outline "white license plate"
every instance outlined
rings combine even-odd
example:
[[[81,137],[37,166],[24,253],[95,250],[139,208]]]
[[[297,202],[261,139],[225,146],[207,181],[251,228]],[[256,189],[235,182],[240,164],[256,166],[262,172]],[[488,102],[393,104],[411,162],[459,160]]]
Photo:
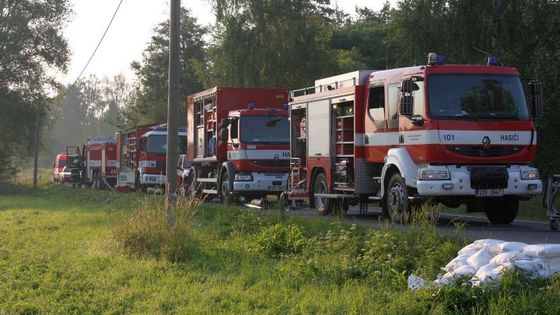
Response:
[[[285,186],[281,185],[277,186],[269,186],[269,191],[283,191],[285,190]]]
[[[479,197],[492,197],[503,196],[503,189],[477,189],[476,192],[476,196]]]

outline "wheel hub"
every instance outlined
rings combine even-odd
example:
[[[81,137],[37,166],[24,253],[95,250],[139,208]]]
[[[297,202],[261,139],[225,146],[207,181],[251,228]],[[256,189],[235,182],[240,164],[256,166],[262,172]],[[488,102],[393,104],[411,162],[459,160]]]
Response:
[[[391,187],[389,195],[389,206],[392,214],[393,213],[398,214],[402,213],[403,207],[403,202],[404,192],[402,186],[398,184],[396,184]]]

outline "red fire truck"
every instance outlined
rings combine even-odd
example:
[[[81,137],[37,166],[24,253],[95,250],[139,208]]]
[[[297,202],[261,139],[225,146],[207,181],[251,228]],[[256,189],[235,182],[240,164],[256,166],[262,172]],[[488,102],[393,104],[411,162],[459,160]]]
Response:
[[[485,212],[490,222],[508,224],[516,218],[520,201],[541,193],[542,185],[537,169],[531,166],[536,154],[536,130],[532,120],[542,113],[540,85],[534,81],[528,84],[529,91],[527,99],[517,69],[499,65],[495,57],[490,57],[487,65],[445,65],[441,56],[430,53],[428,65],[379,71],[363,70],[318,80],[314,87],[292,91],[289,105],[291,124],[291,165],[288,190],[282,197],[284,201],[306,200],[321,214],[326,214],[337,208],[343,211],[348,209],[349,204],[360,204],[360,210],[367,210],[367,202],[379,201],[386,216],[398,221],[405,220],[413,203],[427,201],[440,202],[449,207],[457,207],[465,203],[469,212]]]
[[[89,140],[82,148],[82,158],[84,170],[83,181],[87,184],[91,184],[93,188],[112,187],[116,184],[117,178],[117,170],[116,145],[114,137],[100,137]]]
[[[269,88],[248,88],[216,87],[188,96],[187,125],[192,126],[189,130],[188,158],[191,164],[189,188],[194,195],[209,194],[219,195],[224,202],[231,202],[238,198],[246,200],[263,197],[268,194],[280,194],[286,187],[289,164],[289,127],[287,107],[288,90]]]
[[[163,125],[145,125],[122,131],[116,133],[117,159],[118,168],[117,191],[128,191],[133,189],[146,192],[149,187],[157,188],[165,186],[166,176],[167,129],[164,123]],[[186,128],[179,128],[178,136],[177,150],[178,154],[185,154],[187,141],[186,138]]]

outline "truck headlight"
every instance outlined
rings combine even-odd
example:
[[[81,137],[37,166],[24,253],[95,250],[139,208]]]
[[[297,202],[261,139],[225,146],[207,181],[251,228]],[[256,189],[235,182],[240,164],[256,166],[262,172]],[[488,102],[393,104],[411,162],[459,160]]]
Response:
[[[426,169],[425,169],[418,171],[418,179],[421,180],[446,180],[450,179],[450,172],[447,170]]]
[[[237,181],[253,181],[253,178],[251,174],[247,173],[237,173],[236,175],[235,173],[234,180]]]
[[[538,170],[534,168],[527,168],[521,170],[521,178],[522,180],[526,180],[539,179],[540,178]]]

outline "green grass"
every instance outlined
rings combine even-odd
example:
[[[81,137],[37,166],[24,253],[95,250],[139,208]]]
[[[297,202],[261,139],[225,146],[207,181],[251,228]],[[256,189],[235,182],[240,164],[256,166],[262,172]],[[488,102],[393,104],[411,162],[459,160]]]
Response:
[[[158,197],[133,194],[114,195],[110,192],[76,189],[42,182],[39,191],[32,191],[26,183],[0,186],[0,313],[108,313],[117,314],[140,313],[161,313],[212,314],[216,313],[323,314],[450,314],[523,314],[532,313],[555,314],[559,308],[560,280],[532,281],[515,274],[509,275],[502,286],[485,289],[458,287],[413,291],[407,289],[406,280],[411,272],[431,280],[465,242],[461,237],[453,238],[440,236],[429,222],[420,222],[406,231],[397,231],[389,225],[382,229],[369,229],[346,224],[336,217],[316,218],[286,216],[277,211],[257,211],[211,204],[200,206],[185,222],[187,227],[172,237],[185,240],[184,255],[177,261],[150,249],[134,253],[127,250],[123,240],[138,231],[122,224],[131,224],[129,219],[148,216],[150,209],[159,212]]]

